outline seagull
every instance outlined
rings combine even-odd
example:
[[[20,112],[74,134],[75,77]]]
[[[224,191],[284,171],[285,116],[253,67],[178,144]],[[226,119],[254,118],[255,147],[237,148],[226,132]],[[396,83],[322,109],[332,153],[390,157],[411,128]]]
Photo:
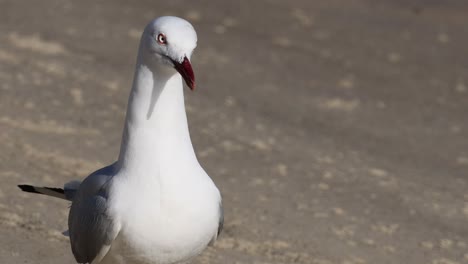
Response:
[[[207,246],[213,244],[222,230],[224,220],[221,196],[218,189],[199,163],[195,154],[190,137],[184,103],[183,80],[192,91],[195,87],[195,79],[190,60],[197,43],[197,35],[192,25],[184,19],[171,16],[164,16],[151,21],[145,28],[141,38],[131,92],[129,98],[119,157],[117,161],[92,173],[81,182],[73,181],[65,184],[63,188],[40,187],[29,185],[17,185],[25,192],[38,193],[71,201],[68,222],[68,231],[63,232],[69,236],[72,251],[77,263],[106,264],[165,264],[186,262],[203,251]]]

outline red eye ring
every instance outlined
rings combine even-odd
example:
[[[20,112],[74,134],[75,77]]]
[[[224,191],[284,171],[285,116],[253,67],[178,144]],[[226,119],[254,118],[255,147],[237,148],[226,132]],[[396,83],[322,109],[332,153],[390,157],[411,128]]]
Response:
[[[159,35],[158,33],[157,39],[158,43],[162,45],[168,44],[167,43],[166,36],[164,34],[160,33]]]

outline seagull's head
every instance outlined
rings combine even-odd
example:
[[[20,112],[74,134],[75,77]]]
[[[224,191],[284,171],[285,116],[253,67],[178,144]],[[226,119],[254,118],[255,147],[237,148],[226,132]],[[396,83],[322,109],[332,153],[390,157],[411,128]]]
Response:
[[[143,56],[149,57],[158,64],[173,70],[174,68],[182,76],[189,88],[193,90],[195,87],[195,80],[194,75],[190,61],[190,58],[197,44],[197,35],[192,25],[187,21],[178,17],[168,16],[163,16],[151,21],[145,28],[141,41],[140,52],[144,52]]]

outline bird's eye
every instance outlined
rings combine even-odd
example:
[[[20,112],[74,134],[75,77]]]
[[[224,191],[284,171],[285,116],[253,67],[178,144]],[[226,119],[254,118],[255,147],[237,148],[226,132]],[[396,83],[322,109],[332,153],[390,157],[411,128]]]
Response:
[[[167,43],[166,36],[164,34],[160,33],[159,35],[158,33],[157,39],[158,43],[162,45],[168,44]]]

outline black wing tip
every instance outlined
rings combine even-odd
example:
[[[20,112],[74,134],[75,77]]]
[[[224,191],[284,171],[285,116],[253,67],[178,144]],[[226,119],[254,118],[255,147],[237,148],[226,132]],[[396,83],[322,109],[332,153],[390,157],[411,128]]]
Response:
[[[18,186],[22,191],[27,192],[34,193],[38,193],[40,192],[36,191],[34,186],[28,185],[18,185]]]
[[[35,186],[29,185],[17,185],[22,191],[26,192],[37,193],[42,193],[38,191]],[[46,189],[59,193],[64,194],[64,189],[60,188],[48,187],[43,187],[41,188]],[[41,189],[40,187],[39,189]]]

